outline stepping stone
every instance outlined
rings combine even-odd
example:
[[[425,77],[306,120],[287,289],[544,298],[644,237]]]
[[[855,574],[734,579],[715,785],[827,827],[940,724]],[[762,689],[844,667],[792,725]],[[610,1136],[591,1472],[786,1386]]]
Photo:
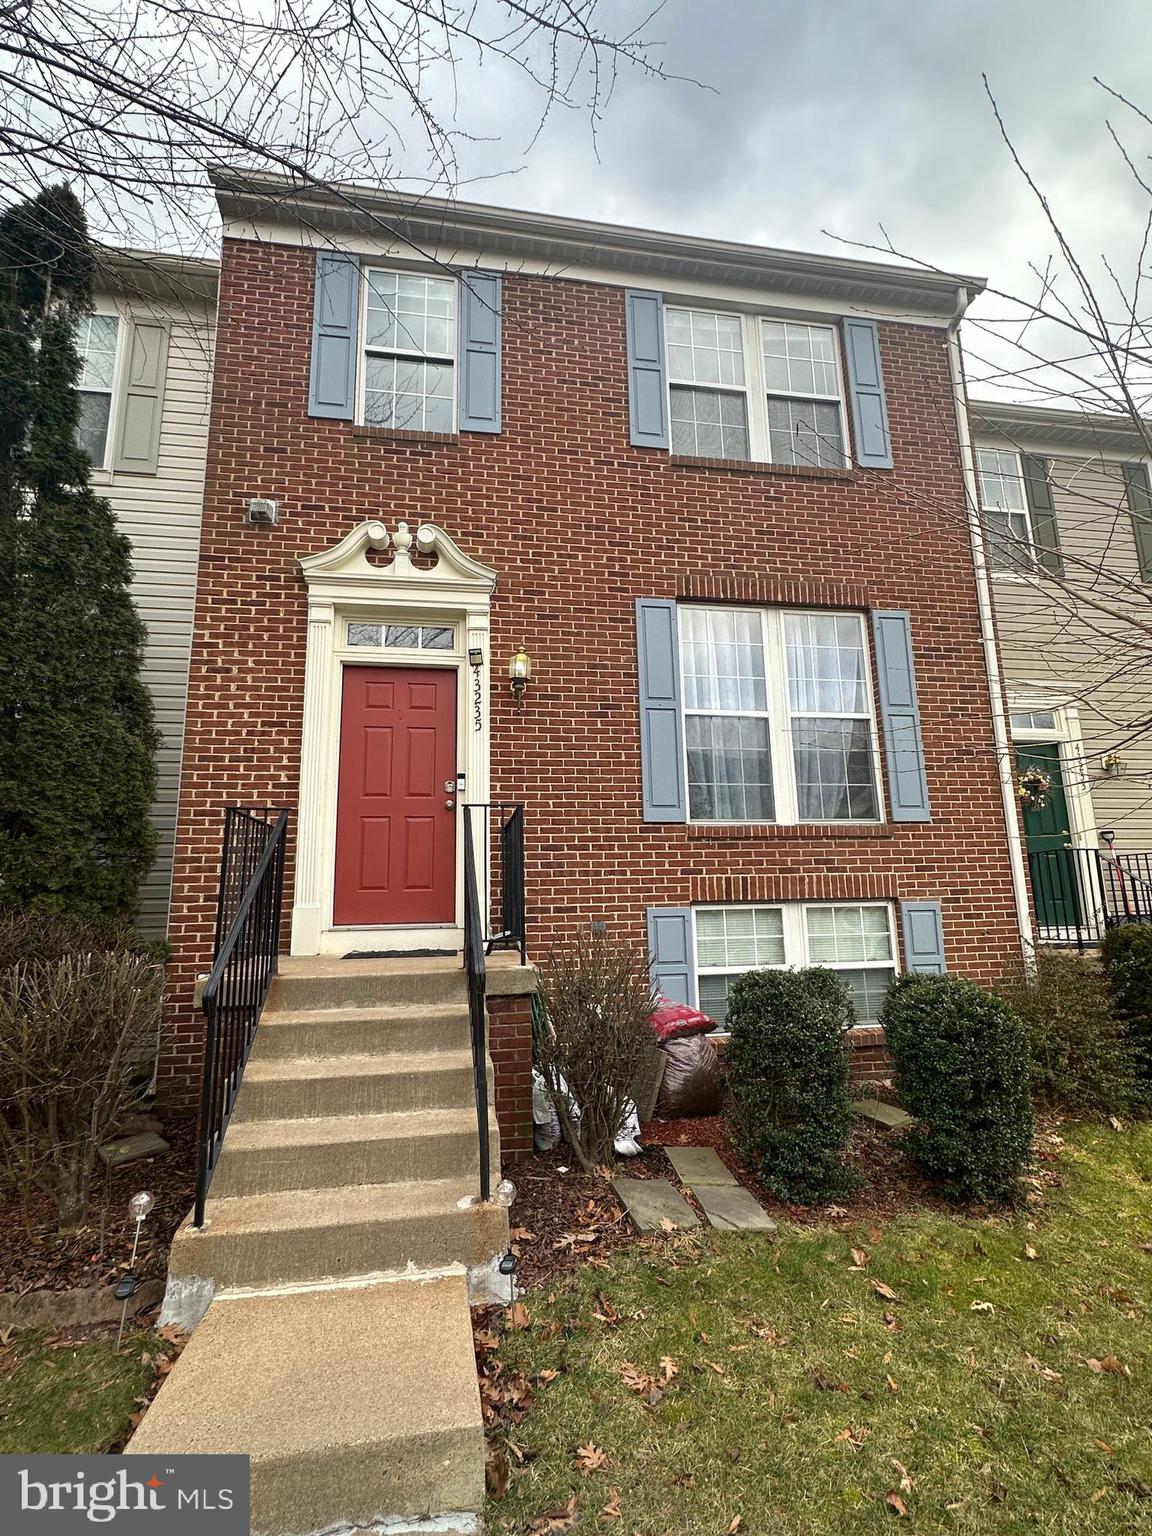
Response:
[[[897,1106],[874,1099],[866,1099],[853,1102],[850,1107],[857,1115],[889,1128],[904,1128],[912,1123],[913,1117]]]
[[[683,1146],[667,1146],[665,1150],[681,1182],[695,1190],[697,1185],[732,1185],[738,1183],[713,1148]]]
[[[716,1229],[754,1232],[776,1232],[777,1224],[761,1207],[752,1195],[739,1184],[726,1185],[702,1185],[693,1188],[693,1194],[704,1210],[710,1224]]]
[[[100,1148],[100,1156],[109,1167],[115,1167],[131,1162],[163,1155],[170,1151],[169,1144],[159,1135],[149,1130],[132,1136],[122,1138],[106,1144]]]
[[[700,1224],[695,1212],[666,1179],[641,1180],[621,1177],[612,1181],[612,1187],[624,1205],[638,1230],[642,1232],[655,1232],[666,1230],[661,1224],[667,1220],[677,1228],[690,1228]]]

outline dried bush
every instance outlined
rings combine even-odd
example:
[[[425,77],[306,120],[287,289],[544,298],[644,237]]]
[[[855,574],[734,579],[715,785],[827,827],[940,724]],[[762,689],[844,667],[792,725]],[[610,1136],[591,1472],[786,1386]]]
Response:
[[[1123,1024],[1115,1016],[1106,982],[1097,963],[1073,953],[1041,948],[1036,952],[1034,974],[1021,973],[1003,982],[997,990],[1023,1023],[1029,1041],[1032,1065],[1031,1082],[1033,1097],[1040,1105],[1079,1114],[1123,1115],[1132,1111],[1139,1103],[1136,1049]]]
[[[650,1022],[655,996],[646,954],[630,943],[583,931],[567,944],[553,948],[541,970],[541,998],[546,1021],[536,1038],[537,1063],[553,1095],[564,1132],[585,1172],[610,1161],[630,1103],[644,1099],[660,1061]]]
[[[30,961],[0,971],[0,1154],[4,1174],[26,1197],[37,1187],[55,1200],[60,1231],[75,1231],[84,1225],[88,1209],[91,1178],[98,1147],[112,1136],[135,1095],[136,1072],[141,1056],[156,1047],[162,995],[162,971],[148,959],[124,953],[87,952],[52,961]]]
[[[845,1164],[845,1150],[853,1120],[848,1097],[848,1063],[843,1030],[855,1020],[848,989],[839,976],[821,967],[794,971],[762,970],[747,972],[734,982],[726,1016],[731,1035],[724,1054],[724,1074],[730,1097],[729,1117],[734,1143],[748,1167],[783,1199],[803,1205],[825,1204],[851,1191],[860,1180]]]
[[[952,976],[912,974],[900,977],[889,990],[880,1018],[894,1065],[893,1083],[899,1102],[917,1121],[901,1138],[906,1151],[922,1172],[958,1200],[999,1203],[1019,1200],[1021,1175],[1032,1154],[1033,1120],[1029,1092],[1031,1065],[1025,1026],[1002,1000],[970,981]]]
[[[95,922],[71,915],[21,912],[0,912],[0,972],[27,960],[53,962],[79,953],[123,951],[163,963],[169,954],[165,940],[141,936],[129,924],[111,921]]]

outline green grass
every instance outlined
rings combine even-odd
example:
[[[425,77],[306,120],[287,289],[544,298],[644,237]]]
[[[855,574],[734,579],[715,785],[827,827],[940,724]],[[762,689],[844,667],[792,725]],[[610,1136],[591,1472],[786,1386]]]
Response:
[[[1152,1529],[1152,1255],[1141,1246],[1152,1242],[1152,1128],[1071,1127],[1058,1166],[1063,1179],[1039,1209],[1000,1221],[951,1219],[931,1213],[850,1231],[784,1229],[775,1240],[713,1235],[694,1244],[685,1237],[617,1257],[606,1270],[583,1268],[563,1285],[525,1297],[532,1326],[506,1334],[499,1352],[507,1371],[559,1371],[511,1438],[535,1458],[515,1468],[510,1492],[488,1508],[492,1530],[518,1530],[577,1495],[576,1531],[727,1533],[738,1515],[742,1532],[867,1534],[884,1530],[1114,1533]],[[680,1369],[656,1407],[629,1390],[619,1372],[627,1362],[654,1376],[666,1356]],[[574,1450],[590,1442],[608,1454],[607,1468],[584,1477],[574,1467]],[[599,1290],[621,1316],[616,1327],[594,1320]],[[599,1519],[613,1489],[619,1491],[619,1520]],[[852,1247],[867,1251],[867,1267],[853,1270]],[[884,1301],[872,1280],[894,1289],[900,1301]],[[885,1502],[889,1492],[904,1500],[906,1517]]]
[[[68,1348],[52,1348],[28,1335],[14,1343],[11,1369],[0,1375],[0,1454],[56,1453],[61,1454],[102,1454],[128,1434],[130,1416],[152,1380],[153,1369],[140,1358],[155,1342],[146,1335],[126,1340],[123,1351],[117,1354],[114,1337],[94,1340]],[[156,1354],[163,1347],[155,1343]]]

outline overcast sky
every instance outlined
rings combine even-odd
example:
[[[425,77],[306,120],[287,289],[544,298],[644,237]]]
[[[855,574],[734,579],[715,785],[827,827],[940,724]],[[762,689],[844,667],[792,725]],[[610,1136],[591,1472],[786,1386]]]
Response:
[[[991,278],[994,284],[1016,294],[1028,284],[1028,261],[1043,263],[1055,242],[1000,138],[980,77],[986,71],[1014,141],[1085,258],[1106,252],[1126,277],[1135,267],[1149,203],[1107,136],[1110,118],[1146,173],[1152,132],[1092,81],[1096,74],[1152,112],[1152,6],[1145,0],[670,0],[645,32],[664,41],[657,53],[670,73],[694,77],[710,89],[625,74],[593,143],[586,117],[557,112],[531,150],[526,145],[539,97],[500,64],[460,68],[460,123],[473,130],[480,121],[496,142],[460,148],[461,196],[482,201],[811,250],[851,251],[823,231],[856,241],[878,241],[882,223],[896,247],[930,263]],[[607,0],[603,14],[614,20],[643,13],[627,0]]]

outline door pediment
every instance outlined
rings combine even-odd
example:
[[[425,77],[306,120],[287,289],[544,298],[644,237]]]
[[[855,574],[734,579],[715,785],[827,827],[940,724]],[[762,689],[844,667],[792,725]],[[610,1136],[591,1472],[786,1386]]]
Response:
[[[380,602],[426,604],[441,602],[447,596],[487,605],[498,574],[463,552],[451,537],[435,523],[421,524],[414,534],[403,520],[392,535],[379,520],[368,520],[355,527],[331,549],[298,559],[311,598],[346,599],[349,595],[368,596]],[[385,551],[392,548],[394,558],[385,565],[368,559],[368,550]],[[413,545],[419,555],[436,557],[433,565],[413,563]]]

